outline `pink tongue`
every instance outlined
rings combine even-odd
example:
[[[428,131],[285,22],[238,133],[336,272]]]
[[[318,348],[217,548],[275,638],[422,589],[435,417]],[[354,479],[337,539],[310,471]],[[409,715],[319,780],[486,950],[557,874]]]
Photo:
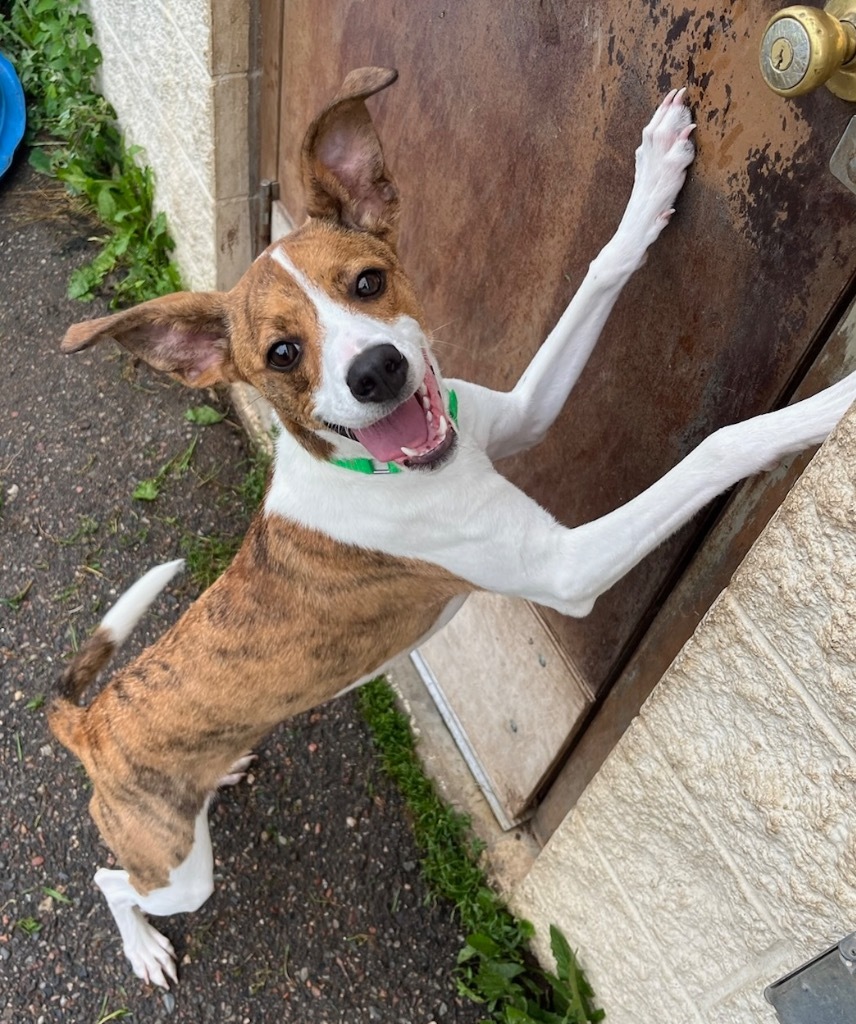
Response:
[[[386,418],[362,430],[353,429],[353,433],[357,440],[379,461],[394,461],[402,458],[401,446],[417,449],[424,445],[428,438],[428,428],[424,412],[418,399],[414,397],[406,401]]]

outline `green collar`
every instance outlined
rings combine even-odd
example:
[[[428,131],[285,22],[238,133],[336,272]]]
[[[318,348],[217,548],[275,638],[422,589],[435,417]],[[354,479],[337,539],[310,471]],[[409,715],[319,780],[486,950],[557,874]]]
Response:
[[[356,458],[354,459],[331,459],[331,464],[356,472],[369,475],[388,475],[402,473],[401,467],[393,462],[381,464],[370,458]],[[456,427],[458,422],[458,405],[456,393],[450,389],[449,394],[449,415]]]

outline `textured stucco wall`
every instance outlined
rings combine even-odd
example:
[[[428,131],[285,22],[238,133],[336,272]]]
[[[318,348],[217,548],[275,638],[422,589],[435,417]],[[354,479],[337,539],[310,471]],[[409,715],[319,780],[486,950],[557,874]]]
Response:
[[[534,921],[542,938],[550,921],[559,924],[579,952],[611,1024],[757,1024],[777,1020],[761,994],[766,985],[856,929],[856,408],[813,461],[704,622],[663,679],[626,736],[541,855],[513,899],[516,910]]]
[[[144,159],[155,170],[157,207],[166,210],[176,245],[176,258],[187,285],[197,290],[231,286],[251,261],[248,138],[249,106],[249,21],[252,4],[246,0],[87,0],[104,60],[101,75],[101,89],[116,109],[127,140],[144,148]]]

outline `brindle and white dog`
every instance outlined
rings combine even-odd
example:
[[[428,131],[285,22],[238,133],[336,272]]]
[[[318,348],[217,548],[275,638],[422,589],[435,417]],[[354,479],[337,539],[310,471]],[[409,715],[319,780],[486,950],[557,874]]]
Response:
[[[93,783],[92,816],[123,869],[96,872],[136,975],[165,987],[176,977],[172,946],[144,917],[198,909],[214,888],[206,808],[212,791],[241,777],[247,753],[278,723],[378,673],[393,656],[416,645],[477,589],[501,591],[583,617],[604,591],[720,491],[795,451],[822,441],[856,396],[856,375],[797,405],[717,431],[649,490],[602,519],[568,530],[494,470],[493,461],[537,444],[564,404],[620,291],[668,221],[694,151],[683,91],[668,94],[642,135],[631,198],[616,233],[593,262],[582,286],[512,392],[499,394],[469,382],[444,380],[434,356],[420,303],[395,253],[399,200],[364,100],[394,82],[395,71],[369,68],[353,72],[307,132],[301,156],[309,217],[299,229],[267,248],[230,293],[176,294],[69,329],[62,350],[73,353],[110,337],[152,365],[198,388],[233,381],[248,381],[270,402],[283,427],[267,497],[232,565],[159,641],[111,678],[87,707],[80,704],[84,693],[181,562],[156,567],[122,596],[68,667],[49,715],[52,731],[84,764]]]

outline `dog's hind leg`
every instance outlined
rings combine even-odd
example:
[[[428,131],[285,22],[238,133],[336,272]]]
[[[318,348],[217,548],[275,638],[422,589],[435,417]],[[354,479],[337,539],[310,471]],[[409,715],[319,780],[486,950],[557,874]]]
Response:
[[[145,913],[163,916],[197,910],[213,892],[213,857],[207,819],[208,800],[196,818],[193,845],[186,859],[170,872],[169,885],[153,890],[143,897],[132,885],[127,870],[100,869],[95,875],[95,881],[105,897],[121,934],[124,951],[136,975],[146,982],[169,988],[169,982],[177,983],[174,950],[169,940],[154,928],[145,917]]]

